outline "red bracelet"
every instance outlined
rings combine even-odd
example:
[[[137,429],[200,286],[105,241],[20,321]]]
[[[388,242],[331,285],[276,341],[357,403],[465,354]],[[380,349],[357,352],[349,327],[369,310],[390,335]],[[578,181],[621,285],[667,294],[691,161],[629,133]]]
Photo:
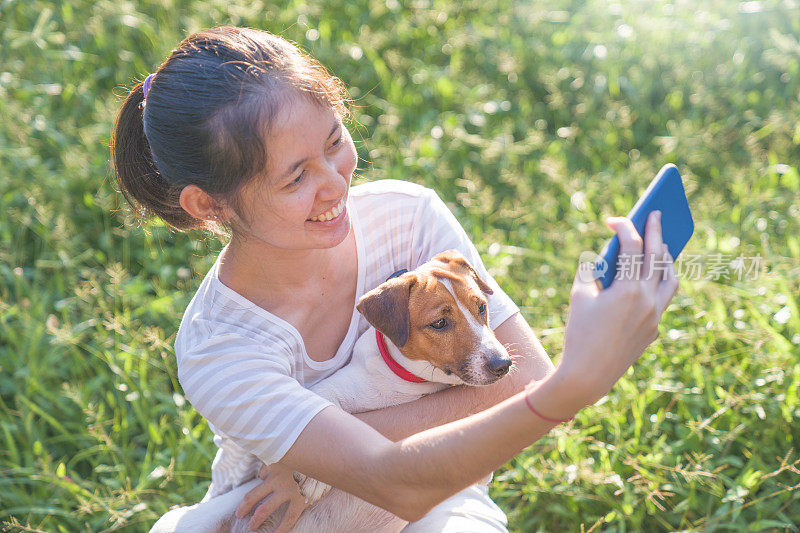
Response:
[[[573,420],[574,416],[566,419],[556,419],[545,416],[535,409],[531,403],[528,394],[529,389],[531,388],[532,384],[525,387],[524,394],[525,401],[528,407],[534,414],[543,419],[550,422],[556,423],[560,423],[567,422]]]

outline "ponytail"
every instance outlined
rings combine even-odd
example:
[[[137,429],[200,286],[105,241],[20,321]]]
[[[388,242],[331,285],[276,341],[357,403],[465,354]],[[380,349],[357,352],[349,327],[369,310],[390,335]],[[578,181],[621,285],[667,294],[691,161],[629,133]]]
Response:
[[[144,96],[142,83],[138,83],[130,92],[117,115],[113,133],[111,146],[113,165],[118,185],[125,199],[131,207],[140,223],[156,215],[174,228],[180,231],[204,227],[202,222],[188,214],[180,205],[179,199],[183,187],[170,185],[159,172],[154,161],[151,148],[145,135],[143,121]]]

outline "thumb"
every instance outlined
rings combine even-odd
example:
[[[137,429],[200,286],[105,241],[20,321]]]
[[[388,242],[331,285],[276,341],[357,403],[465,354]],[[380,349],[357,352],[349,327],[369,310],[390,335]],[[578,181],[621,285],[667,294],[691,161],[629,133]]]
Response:
[[[578,266],[573,283],[571,294],[585,294],[594,295],[599,292],[597,281],[595,277],[595,267],[594,262],[585,260],[582,259]]]

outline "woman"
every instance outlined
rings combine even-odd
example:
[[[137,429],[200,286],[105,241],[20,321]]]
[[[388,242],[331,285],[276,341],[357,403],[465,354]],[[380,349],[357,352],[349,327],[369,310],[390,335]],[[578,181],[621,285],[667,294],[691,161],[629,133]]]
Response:
[[[561,362],[555,370],[517,308],[486,271],[469,239],[439,198],[427,188],[391,180],[349,188],[358,157],[343,120],[347,117],[346,93],[341,82],[287,41],[263,31],[227,27],[199,32],[185,39],[156,72],[132,89],[118,115],[111,149],[121,191],[137,211],[159,217],[178,230],[205,228],[231,237],[185,312],[175,344],[179,378],[189,401],[210,422],[218,449],[207,499],[260,474],[265,481],[248,495],[239,510],[243,514],[268,495],[251,520],[254,527],[286,501],[289,506],[279,530],[288,530],[305,507],[291,474],[293,469],[349,492],[411,521],[407,531],[505,531],[506,518],[477,482],[562,421],[601,398],[656,337],[658,322],[679,284],[672,270],[661,279],[618,280],[606,291],[576,275]],[[455,387],[402,406],[352,416],[305,389],[345,364],[356,337],[368,327],[353,307],[360,296],[400,268],[412,268],[450,247],[460,249],[495,291],[489,300],[489,317],[498,340],[516,348],[515,371],[488,388]],[[644,255],[644,262],[667,257],[657,217],[650,217],[644,243],[625,218],[609,218],[608,226],[619,234],[622,253]]]

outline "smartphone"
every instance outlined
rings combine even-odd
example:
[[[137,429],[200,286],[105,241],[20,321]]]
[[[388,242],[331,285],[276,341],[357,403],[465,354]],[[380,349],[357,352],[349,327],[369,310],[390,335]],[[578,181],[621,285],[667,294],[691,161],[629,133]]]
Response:
[[[663,241],[668,247],[673,260],[677,260],[678,256],[690,239],[694,230],[694,223],[679,171],[673,163],[663,166],[626,217],[631,220],[638,233],[643,239],[647,217],[651,211],[660,210],[662,214],[661,218]],[[604,289],[610,285],[617,274],[619,254],[619,239],[617,235],[610,239],[601,252],[594,265],[594,277],[601,282]]]

